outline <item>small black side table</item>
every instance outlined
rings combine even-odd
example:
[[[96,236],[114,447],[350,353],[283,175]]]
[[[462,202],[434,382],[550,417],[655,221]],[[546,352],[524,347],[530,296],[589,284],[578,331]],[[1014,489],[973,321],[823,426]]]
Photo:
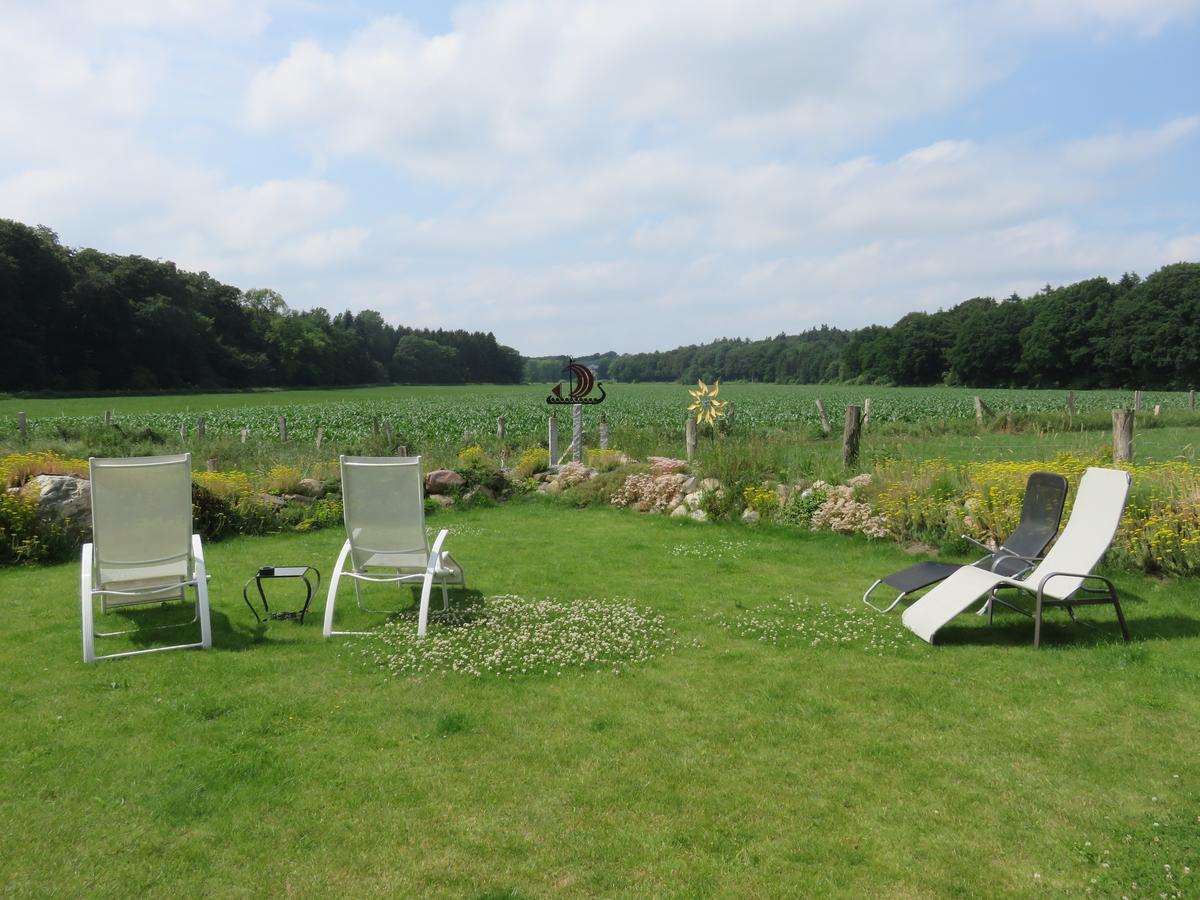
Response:
[[[313,566],[264,566],[244,584],[243,598],[258,622],[264,621],[257,612],[248,595],[248,588],[252,582],[256,584],[266,617],[275,620],[297,620],[302,624],[312,598],[321,581],[321,573]],[[306,588],[306,597],[302,608],[298,611],[271,612],[263,588],[263,579],[287,578],[302,579]],[[316,574],[316,585],[310,583],[308,575],[311,572]]]

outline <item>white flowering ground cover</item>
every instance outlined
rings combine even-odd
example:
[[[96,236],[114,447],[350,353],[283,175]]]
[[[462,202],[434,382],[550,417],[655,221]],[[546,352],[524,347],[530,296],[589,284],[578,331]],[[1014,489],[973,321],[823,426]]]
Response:
[[[1135,641],[1121,644],[1109,610],[1081,611],[1091,626],[1070,626],[1062,613],[1050,617],[1038,652],[1026,618],[961,616],[931,648],[859,600],[871,581],[914,560],[893,544],[794,529],[694,523],[606,508],[577,510],[529,497],[497,507],[432,513],[428,526],[453,530],[446,546],[466,569],[468,588],[451,590],[451,611],[415,655],[414,591],[373,585],[363,593],[368,605],[402,614],[358,612],[348,583],[338,606],[339,628],[390,631],[387,638],[321,638],[322,588],[305,622],[256,622],[241,599],[242,584],[263,564],[313,563],[327,575],[345,535],[336,529],[209,543],[214,646],[84,666],[80,660],[77,565],[0,570],[0,811],[0,896],[73,896],[632,897],[1195,897],[1200,858],[1200,593],[1193,582],[1114,573]],[[361,651],[371,642],[405,660],[394,672]],[[298,584],[268,585],[273,607],[291,608]],[[104,625],[119,628],[162,612],[110,614]],[[115,650],[161,638],[141,633],[107,642]],[[502,674],[521,659],[526,674]]]
[[[787,596],[752,609],[739,610],[736,615],[719,617],[716,622],[723,628],[739,636],[786,648],[830,646],[852,647],[879,654],[912,651],[914,647],[911,636],[902,626],[898,616],[881,615],[862,603],[835,606],[805,598]]]
[[[362,654],[395,675],[427,675],[450,673],[507,678],[534,676],[560,676],[578,671],[602,669],[618,675],[629,666],[649,662],[658,655],[673,650],[676,644],[663,616],[631,602],[582,598],[567,599],[527,599],[513,595],[488,597],[472,608],[431,614],[430,626],[425,639],[417,639],[412,617],[405,616],[394,619],[360,641]]]

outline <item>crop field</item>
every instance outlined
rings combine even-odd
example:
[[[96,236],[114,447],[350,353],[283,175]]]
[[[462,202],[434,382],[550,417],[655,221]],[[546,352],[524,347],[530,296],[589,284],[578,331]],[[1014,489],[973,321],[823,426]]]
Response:
[[[319,426],[330,443],[359,441],[371,433],[376,416],[387,420],[396,433],[416,446],[460,440],[464,433],[482,436],[495,433],[497,416],[505,415],[507,434],[517,443],[530,443],[542,437],[550,408],[545,402],[550,385],[491,386],[385,387],[324,391],[302,391],[66,399],[0,398],[0,441],[16,438],[16,412],[27,412],[31,440],[92,426],[108,411],[125,430],[177,434],[181,427],[194,431],[198,416],[205,416],[207,434],[214,438],[238,436],[244,427],[255,437],[277,435],[279,417],[286,417],[289,435],[298,440],[312,441]],[[816,429],[819,421],[815,400],[820,398],[836,431],[848,405],[872,399],[871,421],[877,426],[904,425],[933,421],[970,422],[974,417],[974,397],[979,395],[995,415],[1066,414],[1066,391],[986,390],[959,388],[890,388],[836,385],[785,386],[769,384],[730,383],[722,386],[721,397],[734,401],[736,429],[743,434]],[[586,411],[591,422],[603,411],[614,428],[654,432],[677,432],[688,399],[684,386],[675,384],[608,384],[606,402]],[[1074,393],[1075,412],[1082,417],[1133,404],[1132,392],[1088,391]],[[1188,410],[1188,393],[1147,392],[1143,401],[1145,410],[1159,404],[1166,413]],[[569,410],[559,408],[564,430],[568,427]]]

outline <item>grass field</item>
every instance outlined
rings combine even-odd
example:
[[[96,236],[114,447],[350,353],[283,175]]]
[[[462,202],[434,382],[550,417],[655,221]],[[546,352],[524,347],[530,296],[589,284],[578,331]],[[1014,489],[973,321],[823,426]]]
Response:
[[[242,582],[263,562],[331,565],[342,536],[333,531],[233,540],[209,546],[215,647],[84,666],[80,661],[76,566],[0,570],[2,637],[0,880],[5,896],[276,895],[515,897],[560,896],[1123,896],[1193,896],[1200,858],[1200,764],[1193,737],[1200,714],[1200,616],[1194,583],[1117,575],[1135,642],[1122,645],[1108,610],[1089,614],[1096,627],[1053,625],[1036,653],[1027,619],[961,617],[932,648],[858,601],[870,579],[910,561],[895,545],[825,534],[686,523],[612,510],[577,511],[529,500],[434,518],[455,530],[449,545],[468,570],[471,592],[455,594],[457,605],[492,596],[628,599],[659,612],[676,638],[674,651],[616,674],[606,670],[499,679],[447,674],[400,678],[373,667],[353,639],[323,642],[318,619],[256,626],[240,595]]]

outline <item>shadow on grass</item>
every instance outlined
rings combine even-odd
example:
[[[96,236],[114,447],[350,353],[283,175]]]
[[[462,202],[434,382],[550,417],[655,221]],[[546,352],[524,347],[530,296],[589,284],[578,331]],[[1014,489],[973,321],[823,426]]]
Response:
[[[1078,622],[1072,622],[1064,610],[1051,610],[1043,617],[1042,647],[1073,646],[1081,647],[1124,643],[1115,614],[1111,607],[1095,607],[1090,611],[1083,612]],[[1033,645],[1034,621],[1014,613],[998,614],[992,625],[988,626],[983,616],[979,625],[948,626],[937,634],[938,645]],[[1200,636],[1200,619],[1181,615],[1167,615],[1130,618],[1126,613],[1132,644],[1149,641],[1186,639]]]
[[[175,602],[152,607],[126,607],[96,617],[97,630],[127,632],[118,637],[132,644],[136,650],[199,641],[200,627],[195,618],[195,603],[190,601],[186,603]],[[239,628],[226,614],[209,608],[213,643],[212,650],[241,651],[263,643],[279,643],[280,634],[268,637],[268,622],[253,623],[248,629]],[[97,634],[98,652],[110,652],[99,643],[105,639]],[[313,618],[311,609],[306,619],[306,625]]]
[[[484,595],[478,590],[463,588],[450,588],[449,593],[449,610],[443,609],[438,590],[430,597],[429,623],[450,627],[459,626],[478,619],[484,613]],[[420,587],[413,586],[411,590],[412,596],[410,604],[390,614],[387,621],[412,620],[415,624],[419,613]]]

